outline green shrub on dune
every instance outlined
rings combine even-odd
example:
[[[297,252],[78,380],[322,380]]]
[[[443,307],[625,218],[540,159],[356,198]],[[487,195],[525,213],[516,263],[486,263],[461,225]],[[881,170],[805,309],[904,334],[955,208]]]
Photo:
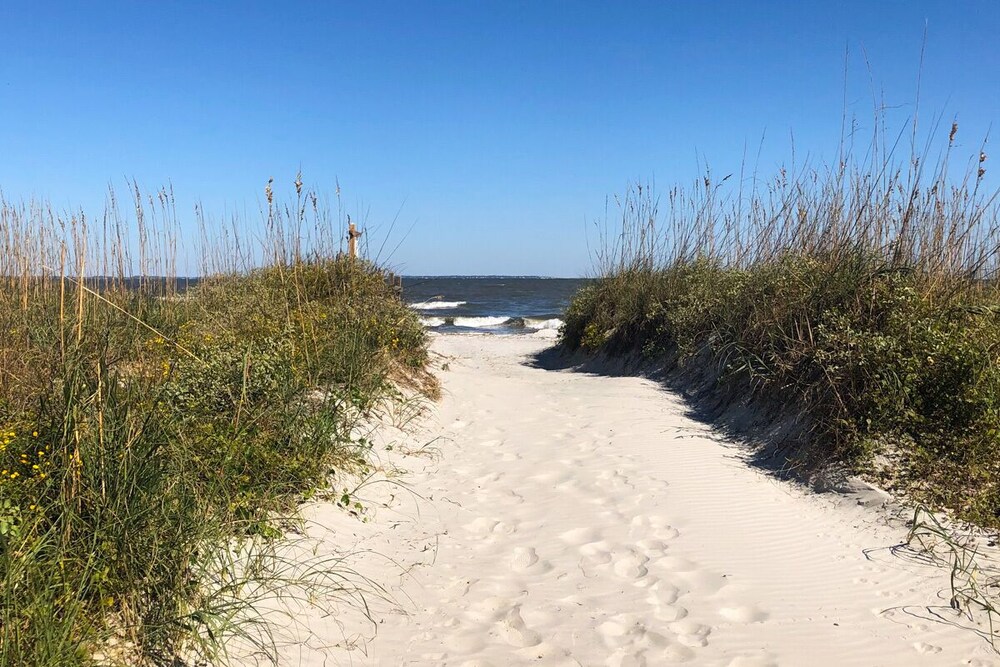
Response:
[[[26,238],[50,257],[67,251],[54,238],[32,231],[38,220],[7,204],[0,219],[6,241],[0,294],[0,490],[0,665],[165,664],[182,655],[185,659],[224,658],[225,638],[243,632],[241,624],[254,623],[250,594],[285,575],[236,556],[246,552],[260,553],[283,532],[275,517],[292,515],[301,497],[326,484],[331,471],[365,464],[364,453],[352,440],[351,429],[360,414],[397,395],[392,381],[421,373],[427,358],[423,329],[374,265],[350,258],[300,254],[248,272],[220,270],[183,294],[151,286],[137,288],[118,278],[99,286],[79,278],[37,275]],[[64,273],[80,264],[64,259]]]
[[[672,191],[670,216],[660,216],[649,190],[633,190],[624,206],[622,234],[605,249],[599,280],[578,295],[567,312],[561,340],[567,348],[615,354],[636,353],[685,366],[706,364],[717,373],[717,386],[738,401],[780,405],[781,418],[800,417],[808,426],[800,452],[816,459],[845,461],[862,473],[873,474],[916,497],[985,525],[1000,525],[1000,325],[1000,289],[996,281],[998,234],[996,196],[983,194],[981,160],[967,180],[955,186],[946,180],[947,155],[933,178],[923,182],[916,166],[910,175],[881,168],[868,173],[848,164],[830,175],[806,173],[795,183],[780,176],[765,190],[720,206],[716,187],[707,181],[688,198]]]

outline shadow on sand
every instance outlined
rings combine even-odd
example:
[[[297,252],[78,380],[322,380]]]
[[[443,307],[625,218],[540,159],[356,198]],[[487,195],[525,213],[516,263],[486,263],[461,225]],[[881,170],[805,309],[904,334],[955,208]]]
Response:
[[[844,466],[812,450],[808,425],[792,414],[788,406],[777,400],[766,400],[759,397],[747,398],[747,391],[719,382],[719,370],[707,359],[681,366],[670,356],[654,364],[635,355],[622,357],[594,356],[571,352],[556,344],[528,358],[526,366],[553,372],[574,372],[609,377],[643,377],[657,382],[664,390],[680,397],[685,415],[706,426],[732,447],[737,458],[772,475],[806,485],[817,491],[833,492],[845,503],[885,507],[877,516],[905,528],[914,510],[885,492],[850,475]],[[967,562],[941,558],[908,542],[863,549],[864,557],[870,561],[891,561],[932,568],[952,569],[952,585],[938,590],[937,597],[942,604],[894,606],[881,610],[880,616],[891,610],[902,612],[906,618],[961,628],[977,634],[996,648],[997,636],[993,629],[993,611],[986,612],[986,621],[974,616],[969,604],[994,606],[990,597],[966,597],[965,612],[956,614],[949,601],[954,599],[955,563]],[[1000,577],[1000,566],[988,560],[981,560],[965,573],[973,582],[977,575]],[[979,557],[975,546],[972,552],[961,550],[962,559]]]
[[[876,491],[873,487],[851,477],[843,465],[837,463],[828,452],[817,451],[809,442],[810,431],[808,422],[781,401],[748,395],[745,390],[719,382],[720,369],[707,358],[698,363],[678,364],[673,354],[654,363],[635,354],[617,357],[571,352],[558,344],[533,355],[525,362],[529,367],[550,371],[568,371],[608,377],[642,377],[655,381],[664,389],[682,397],[686,416],[708,427],[736,449],[740,459],[777,477],[802,483],[817,491],[828,491],[867,496]],[[886,494],[879,491],[876,497],[863,500],[885,500]]]

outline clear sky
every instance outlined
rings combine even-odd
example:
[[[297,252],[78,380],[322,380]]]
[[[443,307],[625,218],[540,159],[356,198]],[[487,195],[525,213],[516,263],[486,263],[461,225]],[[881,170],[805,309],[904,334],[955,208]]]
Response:
[[[720,174],[738,170],[747,145],[752,155],[764,136],[761,168],[768,171],[789,158],[792,132],[797,154],[832,155],[840,136],[847,49],[847,108],[864,122],[871,118],[872,102],[864,57],[900,124],[912,113],[925,22],[927,34],[920,116],[960,120],[960,148],[972,153],[1000,115],[1000,2],[813,1],[557,2],[34,2],[8,0],[0,6],[0,187],[8,199],[47,198],[59,208],[100,209],[106,187],[133,178],[149,189],[172,183],[184,218],[199,199],[209,211],[256,209],[269,176],[289,186],[301,166],[306,182],[331,193],[339,177],[348,211],[369,210],[369,224],[377,234],[401,210],[395,238],[414,225],[391,262],[408,274],[532,274],[574,276],[588,271],[587,227],[604,215],[605,198],[635,180],[655,179],[659,187],[692,180],[705,160]]]

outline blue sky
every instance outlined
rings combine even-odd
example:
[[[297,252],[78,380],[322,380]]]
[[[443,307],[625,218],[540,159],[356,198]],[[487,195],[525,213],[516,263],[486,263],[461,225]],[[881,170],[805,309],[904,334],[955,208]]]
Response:
[[[872,2],[743,2],[564,3],[560,2],[351,3],[5,2],[0,8],[0,187],[8,199],[48,198],[55,206],[99,212],[107,186],[133,178],[149,190],[172,183],[186,225],[195,200],[211,211],[256,210],[269,176],[288,190],[300,166],[307,183],[331,194],[339,178],[348,212],[368,211],[368,225],[376,238],[401,209],[392,245],[414,226],[390,261],[409,274],[507,274],[580,275],[589,269],[587,228],[604,214],[605,198],[633,181],[654,179],[661,191],[674,182],[690,182],[706,160],[719,175],[738,170],[747,146],[753,155],[764,136],[760,169],[768,172],[789,159],[792,132],[797,154],[821,160],[837,148],[845,93],[845,49],[849,50],[846,104],[865,126],[873,110],[865,56],[898,124],[912,115],[925,21],[928,31],[919,114],[960,120],[960,149],[972,154],[1000,114],[1000,2]]]

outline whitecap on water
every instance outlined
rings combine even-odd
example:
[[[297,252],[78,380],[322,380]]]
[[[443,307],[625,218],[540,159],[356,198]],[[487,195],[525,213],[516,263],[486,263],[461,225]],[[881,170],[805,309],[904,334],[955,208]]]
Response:
[[[467,301],[425,301],[407,304],[412,308],[419,310],[437,310],[454,309],[467,304]]]

